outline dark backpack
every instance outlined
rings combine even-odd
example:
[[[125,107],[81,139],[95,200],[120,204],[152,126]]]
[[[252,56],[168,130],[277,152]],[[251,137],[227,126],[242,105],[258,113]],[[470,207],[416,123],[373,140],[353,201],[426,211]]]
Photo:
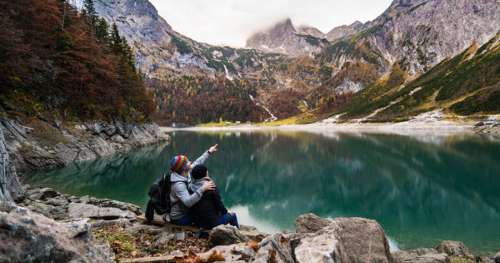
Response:
[[[155,211],[158,215],[162,215],[170,212],[171,208],[170,200],[171,184],[170,177],[170,173],[165,173],[151,185],[148,194],[150,198],[147,204],[145,216],[148,222],[150,222],[153,220]]]

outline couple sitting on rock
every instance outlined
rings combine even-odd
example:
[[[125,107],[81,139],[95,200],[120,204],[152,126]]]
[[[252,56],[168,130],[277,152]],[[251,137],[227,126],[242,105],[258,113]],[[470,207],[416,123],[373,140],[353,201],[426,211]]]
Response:
[[[217,145],[214,145],[195,161],[192,164],[185,155],[176,155],[170,162],[170,180],[171,184],[170,195],[170,201],[171,207],[169,216],[171,223],[183,226],[188,226],[192,225],[206,229],[210,229],[218,225],[228,224],[239,227],[236,214],[228,212],[223,204],[219,193],[214,182],[209,176],[207,167],[202,165],[208,158],[209,156],[217,151]]]

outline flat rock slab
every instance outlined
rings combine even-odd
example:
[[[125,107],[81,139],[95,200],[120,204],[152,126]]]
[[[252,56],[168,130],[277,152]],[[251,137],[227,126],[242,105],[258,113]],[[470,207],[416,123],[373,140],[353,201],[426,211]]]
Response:
[[[112,207],[99,207],[94,205],[82,203],[70,203],[68,207],[68,213],[70,218],[82,218],[103,219],[110,220],[114,219],[123,218],[127,218],[132,219],[137,217],[133,212]]]

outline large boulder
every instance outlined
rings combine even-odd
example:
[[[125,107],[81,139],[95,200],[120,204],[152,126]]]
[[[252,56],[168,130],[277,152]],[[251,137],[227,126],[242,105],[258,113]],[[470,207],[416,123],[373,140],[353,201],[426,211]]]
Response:
[[[295,222],[296,232],[299,233],[313,233],[318,231],[332,223],[332,220],[323,218],[311,213],[310,213],[299,216],[296,220]]]
[[[208,243],[210,247],[213,247],[223,245],[229,245],[249,241],[249,238],[240,233],[240,231],[236,227],[229,225],[219,225],[210,231]]]
[[[8,259],[8,262],[112,262],[112,255],[106,250],[95,244],[90,232],[90,226],[84,221],[76,221],[64,223],[60,223],[39,214],[33,213],[25,208],[14,206],[4,206],[0,207],[0,258],[4,259]]]
[[[496,255],[494,257],[495,263],[500,263],[500,252],[496,253]]]
[[[369,262],[388,263],[393,262],[389,249],[388,242],[382,228],[376,221],[362,218],[336,218],[329,225],[314,233],[306,234],[305,238],[300,238],[300,242],[294,250],[295,257],[297,262],[341,262],[345,263],[356,262]]]

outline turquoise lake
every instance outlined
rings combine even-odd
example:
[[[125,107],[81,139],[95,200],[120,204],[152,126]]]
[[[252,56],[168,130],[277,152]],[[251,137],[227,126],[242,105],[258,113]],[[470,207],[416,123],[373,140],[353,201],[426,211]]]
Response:
[[[219,143],[219,152],[210,158],[206,164],[220,191],[226,206],[237,212],[241,223],[254,225],[264,231],[272,232],[284,229],[293,229],[294,219],[300,214],[312,212],[324,217],[354,216],[375,219],[382,225],[394,246],[403,249],[435,246],[441,240],[459,240],[475,251],[500,251],[500,142],[477,136],[453,136],[436,139],[427,137],[410,137],[397,135],[334,133],[325,135],[301,132],[216,132],[210,133],[188,132],[172,132],[172,142],[167,145],[150,146],[114,157],[76,164],[63,168],[34,173],[27,181],[31,184],[51,187],[65,193],[115,199],[144,206],[150,184],[167,168],[168,160],[176,153],[186,154],[193,160],[211,145]]]

